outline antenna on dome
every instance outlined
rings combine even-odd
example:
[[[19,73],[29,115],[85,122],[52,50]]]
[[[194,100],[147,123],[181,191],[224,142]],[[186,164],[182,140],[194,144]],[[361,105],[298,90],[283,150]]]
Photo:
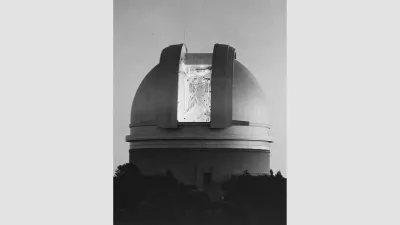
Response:
[[[184,29],[184,42],[182,42],[186,45],[185,30]]]

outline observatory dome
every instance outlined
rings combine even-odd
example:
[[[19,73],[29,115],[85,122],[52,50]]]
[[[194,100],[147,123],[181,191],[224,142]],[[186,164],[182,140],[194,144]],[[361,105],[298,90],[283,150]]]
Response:
[[[131,143],[131,149],[141,148],[145,146],[154,147],[154,142],[147,142],[150,140],[175,142],[174,147],[195,147],[178,144],[178,140],[218,140],[222,143],[231,140],[229,147],[233,146],[238,141],[258,141],[254,147],[264,146],[263,149],[269,149],[263,142],[271,142],[270,131],[270,122],[264,94],[253,74],[242,64],[236,58],[235,49],[228,45],[216,44],[212,53],[188,53],[185,44],[167,46],[162,52],[159,63],[146,75],[137,90],[132,104],[130,129],[131,133],[126,140]],[[228,147],[214,142],[208,147]],[[204,147],[209,145],[195,145]],[[236,145],[238,148],[244,146]],[[197,95],[192,93],[201,93]]]
[[[270,124],[270,122],[264,94],[253,74],[242,64],[235,59],[233,67],[232,110],[232,116],[233,120],[244,121],[248,121],[252,123],[263,124]],[[131,111],[131,124],[139,124],[145,121],[156,121],[157,105],[157,95],[172,96],[168,89],[158,87],[166,84],[159,82],[164,75],[162,68],[158,64],[149,72],[141,83],[135,95]]]
[[[252,73],[236,59],[236,53],[234,48],[227,45],[215,44],[212,53],[188,53],[185,44],[167,46],[162,52],[159,62],[144,78],[137,91],[133,101],[131,113],[130,133],[125,140],[130,143],[129,152],[129,162],[137,165],[144,174],[158,174],[170,170],[178,180],[188,184],[195,184],[200,190],[212,187],[216,187],[233,174],[241,173],[245,170],[251,173],[268,173],[270,169],[270,147],[271,141],[269,117],[264,94]]]

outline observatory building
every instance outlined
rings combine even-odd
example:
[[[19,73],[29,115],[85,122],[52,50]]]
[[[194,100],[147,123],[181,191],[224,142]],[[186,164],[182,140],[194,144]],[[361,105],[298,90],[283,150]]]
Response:
[[[270,169],[270,145],[272,141],[270,134],[270,123],[264,94],[252,73],[236,59],[236,53],[233,47],[216,43],[212,53],[188,53],[185,44],[170,45],[162,51],[159,63],[149,72],[140,85],[134,97],[131,114],[130,133],[125,140],[130,143],[129,156],[129,162],[137,165],[143,174],[160,174],[170,170],[178,180],[184,183],[195,185],[200,189],[205,189],[209,187],[218,186],[232,175],[242,173],[246,170],[250,173],[268,173]]]

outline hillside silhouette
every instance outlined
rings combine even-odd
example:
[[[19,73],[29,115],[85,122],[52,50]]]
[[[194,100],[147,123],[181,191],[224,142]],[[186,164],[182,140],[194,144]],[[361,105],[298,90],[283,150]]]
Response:
[[[245,171],[241,174],[233,176],[221,185],[224,192],[223,201],[212,202],[207,192],[197,190],[196,186],[186,185],[178,181],[170,171],[159,175],[143,175],[136,165],[129,163],[119,166],[115,172],[114,178],[114,224],[261,224],[286,224],[286,180],[279,171],[275,175],[272,170],[267,174],[253,175]]]

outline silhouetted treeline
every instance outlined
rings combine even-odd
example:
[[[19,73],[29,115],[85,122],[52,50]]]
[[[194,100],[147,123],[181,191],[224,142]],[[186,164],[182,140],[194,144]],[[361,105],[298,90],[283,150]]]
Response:
[[[163,175],[142,175],[137,166],[133,164],[128,163],[117,167],[114,179],[114,208],[123,208],[136,209],[141,203],[143,207],[147,204],[150,207],[156,208],[157,206],[162,207],[171,204],[177,205],[181,201],[185,194],[196,188],[193,186],[185,185],[181,183],[173,176],[172,172],[168,171]]]
[[[272,169],[270,174],[251,175],[246,171],[240,175],[232,176],[231,179],[223,183],[222,188],[226,193],[225,197],[226,201],[235,204],[240,207],[249,207],[257,216],[264,217],[265,220],[277,222],[275,224],[286,224],[286,178],[284,178],[280,172],[274,175]]]
[[[179,182],[170,171],[159,175],[143,175],[136,165],[128,163],[117,167],[114,177],[114,217],[116,222],[121,221],[130,222],[134,219],[143,218],[151,219],[160,218],[186,218],[180,221],[184,224],[191,223],[198,220],[192,218],[201,218],[209,212],[206,217],[220,216],[219,222],[213,222],[213,224],[262,224],[265,222],[273,222],[273,224],[286,224],[286,179],[279,172],[274,175],[271,169],[271,174],[263,174],[255,176],[250,174],[246,171],[240,175],[232,176],[231,179],[223,183],[222,188],[225,193],[224,201],[220,202],[211,202],[207,192],[197,191],[195,186],[185,185]],[[203,216],[191,217],[199,212]],[[176,220],[174,224],[180,224]],[[210,221],[203,223],[206,224],[210,223]],[[260,221],[258,222],[250,222],[248,221]]]

